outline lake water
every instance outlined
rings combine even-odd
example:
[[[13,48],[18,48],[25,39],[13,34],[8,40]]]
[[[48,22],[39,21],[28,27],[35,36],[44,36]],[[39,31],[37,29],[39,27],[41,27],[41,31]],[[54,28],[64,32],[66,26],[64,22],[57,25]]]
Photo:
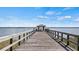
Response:
[[[0,37],[9,35],[21,32],[28,31],[26,32],[33,30],[33,28],[29,27],[10,27],[12,28],[8,27],[0,27]],[[68,27],[70,28],[64,27],[65,28],[61,27],[60,28],[58,27],[59,28],[55,27],[57,28],[53,27],[55,28],[50,28],[51,30],[55,30],[65,32],[73,34],[75,34],[79,35],[79,27],[70,27],[72,28]]]

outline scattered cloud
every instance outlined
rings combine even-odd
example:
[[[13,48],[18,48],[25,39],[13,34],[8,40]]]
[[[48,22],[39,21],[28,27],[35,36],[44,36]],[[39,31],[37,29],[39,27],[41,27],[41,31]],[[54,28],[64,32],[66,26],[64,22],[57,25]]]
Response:
[[[64,16],[64,18],[73,18],[70,16]]]
[[[69,16],[58,16],[57,19],[60,20],[71,19],[73,17]]]
[[[56,15],[58,15],[62,14],[62,12],[57,12]]]
[[[64,11],[69,10],[74,8],[71,7],[66,7],[62,10]]]
[[[38,10],[44,7],[34,7],[34,9]]]
[[[54,15],[59,15],[63,13],[61,12],[51,11],[47,11],[45,14],[49,16]]]
[[[28,27],[31,26],[29,27],[33,26],[33,22],[30,21],[29,23],[29,21],[18,17],[12,16],[6,16],[2,18],[0,18],[0,27]],[[26,24],[26,22],[27,22],[27,23]]]
[[[48,17],[46,16],[37,16],[38,19],[48,19]]]
[[[52,11],[48,11],[44,14],[49,15],[53,15],[57,12]]]
[[[78,18],[73,21],[78,21],[79,23],[79,16]]]

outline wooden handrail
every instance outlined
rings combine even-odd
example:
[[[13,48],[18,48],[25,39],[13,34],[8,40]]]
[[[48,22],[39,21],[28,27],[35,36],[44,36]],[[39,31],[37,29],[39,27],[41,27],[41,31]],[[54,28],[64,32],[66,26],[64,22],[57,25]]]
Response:
[[[55,31],[60,33],[72,35],[71,36],[79,37],[79,35],[68,33],[59,31],[53,30],[48,30],[50,31],[54,31],[55,33]]]
[[[10,35],[6,36],[0,37],[0,43],[4,41],[8,40],[13,37],[13,36],[18,35],[25,33],[30,33],[28,32],[24,31],[26,32],[22,32]],[[31,30],[30,32],[32,32]]]
[[[13,46],[20,42],[24,39],[30,36],[35,32],[33,31],[31,31],[26,37],[24,34],[24,37],[20,39],[19,37],[19,40],[18,40],[7,46],[1,49],[0,51],[5,51],[9,49],[10,48],[11,48],[10,51],[14,50],[12,49],[12,45]]]
[[[71,34],[71,33],[61,32],[61,31],[56,31],[56,30],[46,30],[47,33],[50,35],[52,38],[55,39],[55,41],[57,41],[60,44],[63,43],[64,47],[66,48],[66,47],[69,47],[71,42],[73,44],[77,46],[77,49],[79,51],[79,35]],[[70,41],[71,37],[75,37],[77,39],[77,43],[75,43],[75,41],[74,42],[73,41]],[[66,43],[63,41],[66,40]],[[70,47],[72,50],[73,48]],[[63,36],[66,35],[66,37]],[[61,39],[59,39],[59,36]],[[51,35],[51,34],[53,34]],[[59,34],[61,34],[59,35]],[[70,37],[70,36],[72,36]],[[74,40],[76,40],[74,39]],[[58,41],[58,40],[60,40]],[[52,35],[53,35],[53,36]],[[60,36],[61,35],[61,36]],[[60,41],[60,42],[59,42]],[[64,43],[63,42],[64,42]],[[64,43],[65,43],[65,44]]]

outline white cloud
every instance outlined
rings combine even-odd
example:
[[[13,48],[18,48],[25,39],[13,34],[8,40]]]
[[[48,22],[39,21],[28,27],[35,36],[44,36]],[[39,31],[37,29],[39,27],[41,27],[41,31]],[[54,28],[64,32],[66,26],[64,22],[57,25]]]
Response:
[[[64,16],[64,18],[73,18],[70,16]]]
[[[69,16],[58,16],[57,19],[60,20],[71,19],[73,17]]]
[[[65,7],[63,10],[63,11],[73,9],[72,7]]]
[[[29,21],[22,18],[17,17],[13,16],[7,16],[0,18],[0,27],[29,27],[30,25],[30,27],[34,25],[33,22],[30,21],[29,23]]]
[[[48,11],[44,14],[49,15],[54,15],[56,13],[53,11]]]
[[[63,13],[61,12],[51,11],[47,11],[45,14],[50,16],[53,15],[59,15]]]
[[[76,20],[75,18],[74,21],[79,21],[79,16]]]
[[[38,19],[48,19],[48,17],[46,16],[37,16]]]
[[[37,10],[38,10],[42,8],[43,7],[32,7]]]
[[[62,12],[57,12],[56,15],[58,15],[62,14]]]

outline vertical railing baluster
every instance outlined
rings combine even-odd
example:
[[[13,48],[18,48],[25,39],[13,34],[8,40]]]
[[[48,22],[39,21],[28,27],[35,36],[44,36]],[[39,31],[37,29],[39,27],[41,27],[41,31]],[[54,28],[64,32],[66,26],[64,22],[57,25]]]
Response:
[[[53,33],[54,32],[50,31],[50,35],[53,39]]]
[[[56,30],[55,32],[55,39],[56,37]]]
[[[23,35],[24,40],[23,38],[23,42],[25,42],[25,32]]]
[[[26,35],[27,36],[27,32]],[[27,41],[27,37],[26,38]]]
[[[52,33],[52,35],[54,35],[53,31],[51,31]]]
[[[28,37],[25,38],[28,39]],[[27,34],[28,36],[28,33]]]
[[[25,38],[28,39],[28,37]]]
[[[21,38],[20,34],[18,39],[20,40]],[[21,41],[20,43],[19,41],[18,45],[20,46]]]
[[[55,35],[53,30],[53,37],[54,39],[54,35]]]
[[[13,42],[13,38],[10,39],[10,44],[14,43]],[[10,47],[10,51],[14,50],[13,49],[13,47]]]
[[[79,36],[77,39],[77,49],[79,52]]]
[[[59,39],[59,32],[57,32],[57,39]]]
[[[25,38],[24,37],[23,42],[25,42]]]
[[[27,34],[28,36],[28,33]]]
[[[25,33],[24,32],[23,37],[25,37]]]
[[[61,41],[63,41],[63,33],[61,33]]]
[[[69,44],[69,35],[67,35],[67,47]]]

